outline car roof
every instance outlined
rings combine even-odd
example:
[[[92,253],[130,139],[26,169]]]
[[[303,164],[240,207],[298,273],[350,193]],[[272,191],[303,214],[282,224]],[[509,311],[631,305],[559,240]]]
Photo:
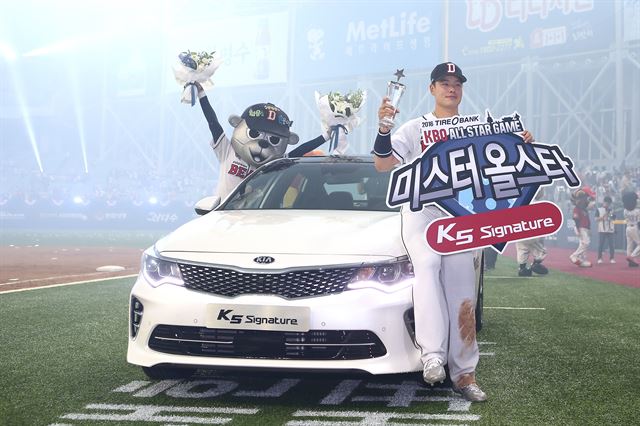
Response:
[[[346,156],[342,155],[338,156],[333,156],[309,156],[305,157],[285,158],[274,160],[274,161],[291,161],[303,163],[373,163],[374,161],[373,156]]]

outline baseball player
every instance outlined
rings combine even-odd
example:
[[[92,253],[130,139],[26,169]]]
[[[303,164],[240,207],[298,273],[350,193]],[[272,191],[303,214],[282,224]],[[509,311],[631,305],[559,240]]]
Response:
[[[629,267],[638,267],[639,265],[637,261],[640,256],[640,233],[639,229],[640,225],[640,208],[637,204],[638,195],[634,192],[625,192],[622,197],[624,209],[624,218],[626,222],[626,239],[627,245],[626,249],[627,259]]]
[[[516,243],[517,260],[519,265],[518,276],[523,277],[530,277],[534,273],[541,275],[546,275],[549,271],[542,263],[545,258],[547,253],[544,244],[544,237],[540,237],[526,240],[518,241]],[[531,255],[533,257],[533,261],[530,267],[528,265],[528,260]]]
[[[549,271],[542,263],[545,258],[547,253],[544,244],[544,237],[529,239],[516,242],[517,261],[519,265],[518,276],[523,277],[530,277],[534,273],[541,275],[546,275]],[[536,195],[535,200],[541,200],[543,196],[544,192],[542,188],[540,188]],[[528,262],[530,255],[533,257],[533,261],[530,267],[528,266]]]
[[[402,208],[402,238],[413,265],[416,281],[413,290],[416,341],[420,348],[423,365],[423,379],[430,385],[445,379],[444,365],[448,364],[454,391],[462,394],[465,399],[478,402],[487,400],[487,396],[476,383],[475,372],[479,357],[475,331],[475,275],[472,251],[442,256],[431,250],[423,237],[427,223],[445,215],[438,207],[428,206],[419,212],[412,212],[407,208]],[[458,115],[458,107],[462,99],[463,85],[467,80],[458,66],[451,62],[438,64],[432,71],[429,89],[435,101],[435,111],[406,122],[391,135],[389,127],[380,126],[374,145],[374,157],[376,170],[387,171],[401,163],[409,163],[420,155],[434,140],[425,138],[421,124]],[[388,98],[384,98],[378,112],[378,118],[393,116],[397,111],[388,102]],[[437,125],[428,129],[439,134],[451,126]],[[529,142],[534,139],[528,131],[522,137]]]
[[[270,103],[255,104],[246,108],[241,116],[233,115],[229,116],[229,122],[234,128],[231,140],[227,138],[210,103],[202,86],[196,83],[200,104],[210,129],[212,136],[210,144],[220,163],[220,169],[216,193],[222,200],[233,191],[242,180],[260,166],[274,159],[284,157],[300,157],[309,152],[313,151],[328,140],[330,135],[321,135],[301,145],[287,154],[285,152],[288,146],[298,144],[299,136],[289,130],[292,122],[284,111]]]

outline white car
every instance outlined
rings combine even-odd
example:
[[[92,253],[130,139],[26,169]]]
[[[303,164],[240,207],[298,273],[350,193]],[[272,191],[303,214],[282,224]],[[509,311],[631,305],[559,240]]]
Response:
[[[415,344],[412,305],[413,271],[400,237],[400,213],[387,207],[385,200],[389,174],[376,172],[371,157],[306,157],[273,161],[254,172],[220,205],[216,196],[201,200],[195,208],[202,216],[182,226],[144,252],[140,273],[130,296],[128,362],[141,366],[150,378],[184,377],[192,374],[196,368],[245,368],[321,370],[358,370],[376,374],[421,371],[419,351]],[[477,255],[477,325],[481,326],[482,304],[482,260]]]

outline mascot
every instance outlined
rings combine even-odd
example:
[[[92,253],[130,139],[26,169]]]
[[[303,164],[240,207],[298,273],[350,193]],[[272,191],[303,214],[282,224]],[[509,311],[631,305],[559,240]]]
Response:
[[[570,255],[571,262],[580,267],[592,267],[591,261],[587,260],[586,255],[590,241],[590,221],[588,209],[594,205],[595,193],[588,187],[586,186],[576,190],[572,193],[571,200],[574,205],[573,213],[573,217],[575,224],[575,232],[579,242],[578,247],[575,252]]]
[[[184,86],[182,102],[194,105],[197,96],[212,135],[211,145],[220,163],[220,169],[216,195],[223,199],[233,191],[240,182],[257,168],[275,159],[285,157],[299,157],[312,152],[329,140],[334,140],[330,149],[330,154],[344,154],[347,147],[345,135],[360,123],[356,113],[364,102],[364,92],[360,91],[343,99],[339,94],[332,97],[327,103],[329,110],[333,110],[332,114],[323,115],[323,134],[286,153],[288,145],[296,145],[299,140],[298,135],[290,130],[292,121],[284,111],[272,103],[260,103],[248,106],[240,116],[232,114],[227,121],[234,128],[230,140],[225,134],[215,112],[211,106],[205,92],[205,88],[213,87],[211,77],[221,62],[213,53],[198,53],[189,51],[179,54],[179,63],[174,66],[174,74],[178,83]],[[341,144],[337,150],[339,139]]]
[[[638,207],[638,197],[635,192],[629,191],[622,194],[622,199],[624,210],[624,216],[626,223],[626,250],[628,266],[631,267],[639,267],[638,258],[640,255],[640,207]]]

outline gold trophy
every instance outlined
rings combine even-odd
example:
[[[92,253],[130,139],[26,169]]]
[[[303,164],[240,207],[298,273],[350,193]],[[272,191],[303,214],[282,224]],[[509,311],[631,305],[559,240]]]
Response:
[[[389,81],[387,88],[387,95],[386,95],[389,99],[389,104],[395,109],[397,109],[400,99],[405,91],[406,87],[405,85],[399,82],[400,78],[405,77],[404,72],[403,74],[404,69],[398,69],[394,75],[396,76],[396,81]],[[395,112],[394,112],[393,116],[388,117],[384,117],[380,120],[379,125],[380,127],[393,128],[395,124],[394,122]]]

